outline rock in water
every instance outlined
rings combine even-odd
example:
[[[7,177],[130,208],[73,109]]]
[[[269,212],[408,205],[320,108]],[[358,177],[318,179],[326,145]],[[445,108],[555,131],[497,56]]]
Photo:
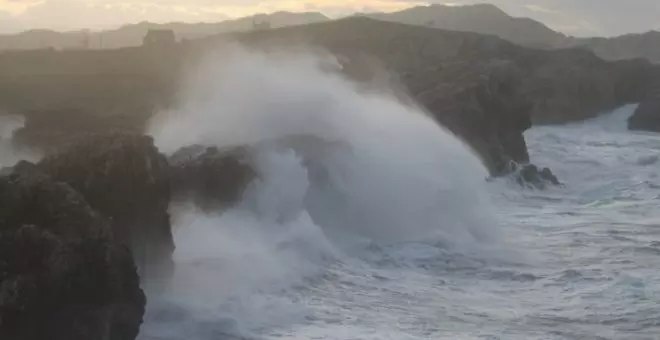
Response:
[[[165,157],[158,152],[151,137],[136,134],[120,132],[106,132],[85,136],[59,152],[43,159],[38,165],[40,169],[56,180],[67,183],[84,197],[93,209],[109,220],[115,237],[120,242],[129,246],[138,265],[143,279],[156,279],[168,276],[172,268],[172,255],[174,247],[168,210],[170,199],[170,187],[169,166]]]
[[[146,302],[145,296],[139,285],[139,279],[135,264],[127,248],[114,242],[113,235],[107,222],[88,205],[84,198],[67,184],[54,182],[48,177],[32,172],[0,176],[0,340],[84,340],[95,339],[118,340],[132,340],[136,338],[141,324]]]
[[[248,152],[246,148],[237,148],[226,150],[221,150],[216,147],[206,147],[198,145],[181,148],[169,158],[172,169],[172,179],[173,195],[177,201],[191,201],[203,210],[210,211],[216,211],[239,201],[248,183],[254,179],[257,174],[247,162]]]
[[[560,186],[562,184],[549,168],[544,168],[540,170],[538,167],[532,164],[519,165],[514,177],[517,183],[524,186],[541,190],[546,189],[550,185]]]

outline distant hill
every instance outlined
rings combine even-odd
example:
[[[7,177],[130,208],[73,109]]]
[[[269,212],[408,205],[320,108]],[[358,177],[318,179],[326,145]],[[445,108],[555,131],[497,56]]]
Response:
[[[540,22],[527,18],[518,18],[510,16],[494,5],[486,4],[464,6],[452,6],[440,5],[420,6],[393,13],[373,13],[364,15],[377,19],[443,29],[496,35],[501,38],[526,47],[550,49],[558,49],[582,47],[593,52],[600,57],[607,60],[617,60],[643,58],[655,63],[660,63],[660,32],[653,31],[642,34],[630,34],[609,38],[577,38],[564,35],[549,28]]]
[[[460,6],[435,5],[419,6],[392,13],[366,13],[358,15],[381,20],[455,31],[471,32],[492,35],[525,47],[548,49],[558,49],[582,47],[595,53],[603,59],[612,60],[643,58],[655,63],[660,63],[660,32],[654,31],[642,34],[631,34],[610,38],[577,38],[564,35],[549,28],[542,23],[528,18],[512,17],[492,4],[484,4]],[[0,35],[0,50],[44,49],[50,47],[61,49],[79,49],[87,43],[90,49],[127,47],[141,45],[143,37],[149,29],[169,29],[174,30],[178,39],[197,39],[221,33],[247,31],[253,29],[253,24],[269,23],[271,28],[277,28],[329,21],[329,18],[318,12],[297,13],[285,12],[277,12],[270,14],[263,14],[215,23],[180,23],[158,24],[145,22],[123,26],[115,30],[91,33],[83,31],[71,32],[58,32],[46,30],[33,30],[14,35]]]
[[[651,31],[643,34],[629,34],[611,38],[597,38],[577,39],[574,44],[584,46],[591,50],[602,58],[610,60],[616,60],[638,58],[643,58],[655,63],[660,63],[660,32],[656,31]]]
[[[123,26],[115,30],[96,32],[77,31],[65,32],[59,32],[47,30],[32,30],[13,35],[0,35],[0,50],[18,50],[51,48],[62,49],[80,49],[88,42],[88,47],[94,49],[105,48],[116,48],[136,46],[141,45],[144,37],[149,29],[169,29],[174,30],[178,39],[194,39],[227,32],[252,30],[254,24],[260,24],[267,23],[273,28],[306,24],[327,21],[327,17],[320,13],[314,12],[301,13],[281,12],[276,12],[271,14],[263,14],[215,23],[178,23],[158,24],[145,22]]]
[[[527,18],[517,18],[510,16],[492,4],[484,4],[461,6],[451,6],[435,4],[428,6],[420,6],[393,13],[375,13],[366,15],[372,18],[403,23],[457,31],[463,31],[495,35],[501,38],[517,44],[530,47],[551,48],[566,43],[568,37],[549,28],[540,22]]]

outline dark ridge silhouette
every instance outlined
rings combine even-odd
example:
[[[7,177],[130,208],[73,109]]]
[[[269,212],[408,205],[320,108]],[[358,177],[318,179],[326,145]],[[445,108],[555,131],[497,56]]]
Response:
[[[649,31],[649,32],[638,34],[628,34],[616,37],[608,38],[595,38],[577,39],[571,45],[583,46],[591,50],[602,58],[609,60],[618,60],[639,58],[643,58],[655,63],[660,63],[660,32],[656,31]]]
[[[618,60],[642,58],[655,63],[660,62],[660,32],[652,31],[640,34],[628,34],[616,37],[606,38],[602,37],[586,38],[578,38],[565,35],[549,28],[541,22],[528,18],[512,17],[493,5],[489,4],[483,4],[460,6],[449,6],[436,4],[428,6],[420,6],[393,13],[380,13],[368,14],[371,18],[444,29],[494,35],[506,40],[526,47],[548,49],[581,48],[589,50],[605,60]]]
[[[556,32],[539,22],[528,18],[517,18],[511,16],[492,4],[483,4],[460,6],[450,6],[438,4],[427,6],[420,6],[392,13],[382,13],[368,14],[368,16],[377,19],[449,30],[472,32],[493,35],[523,46],[543,48],[552,48],[564,44],[568,37],[563,34]]]

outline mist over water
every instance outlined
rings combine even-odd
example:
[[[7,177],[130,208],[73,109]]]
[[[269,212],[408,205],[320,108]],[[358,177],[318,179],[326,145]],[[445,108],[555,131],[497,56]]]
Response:
[[[387,93],[366,92],[339,74],[339,65],[328,55],[282,52],[263,53],[236,47],[211,56],[191,75],[175,110],[161,113],[151,123],[149,131],[162,151],[171,153],[182,147],[194,144],[223,147],[251,145],[254,151],[253,165],[260,177],[250,184],[239,206],[221,214],[205,215],[188,206],[173,206],[177,272],[166,297],[152,299],[142,337],[146,339],[209,339],[230,334],[246,337],[266,335],[289,326],[309,322],[310,301],[317,298],[304,292],[337,275],[339,268],[367,265],[369,255],[399,244],[418,244],[434,252],[454,251],[467,253],[478,252],[483,246],[496,242],[498,226],[492,214],[485,186],[486,170],[472,150],[418,109],[404,104]]]

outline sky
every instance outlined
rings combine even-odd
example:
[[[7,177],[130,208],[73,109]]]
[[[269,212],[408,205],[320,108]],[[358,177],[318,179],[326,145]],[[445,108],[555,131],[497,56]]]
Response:
[[[0,33],[11,33],[29,29],[42,28],[65,30],[88,28],[96,30],[119,27],[124,24],[143,21],[162,22],[182,21],[187,22],[214,22],[259,13],[267,13],[280,10],[291,11],[318,11],[332,17],[336,17],[357,12],[395,11],[414,6],[436,3],[455,5],[479,3],[492,3],[511,15],[528,17],[541,21],[553,29],[575,36],[610,36],[654,30],[660,30],[660,0],[0,0]]]

